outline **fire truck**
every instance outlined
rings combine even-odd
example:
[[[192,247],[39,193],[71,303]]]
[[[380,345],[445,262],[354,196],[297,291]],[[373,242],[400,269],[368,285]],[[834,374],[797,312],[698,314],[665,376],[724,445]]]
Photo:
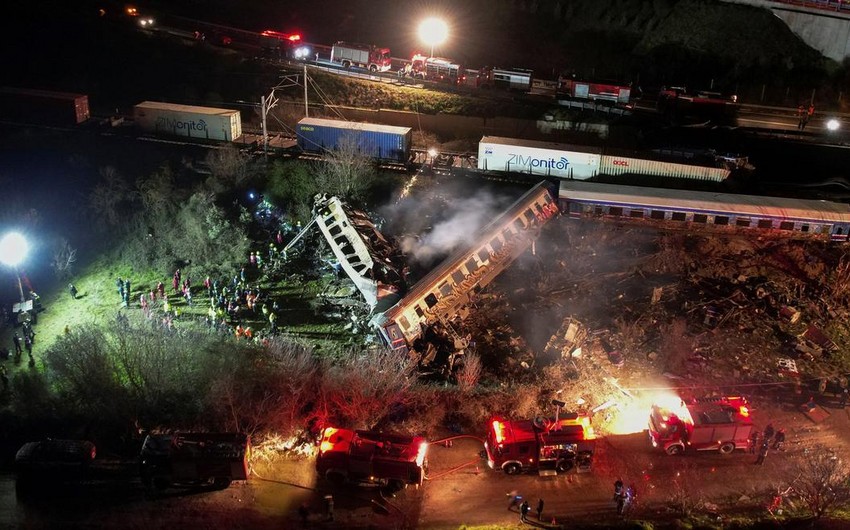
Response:
[[[272,58],[288,58],[302,60],[309,58],[310,53],[310,48],[302,42],[302,36],[298,33],[285,33],[272,30],[265,30],[260,33],[259,40],[260,47],[265,55]]]
[[[588,415],[574,413],[568,413],[554,419],[539,417],[533,420],[523,420],[513,421],[496,418],[490,422],[485,443],[485,450],[489,468],[503,470],[506,474],[515,475],[525,471],[536,471],[541,475],[554,475],[575,469],[579,472],[586,472],[590,470],[595,444],[595,436]]]
[[[748,445],[753,423],[748,404],[744,397],[720,397],[682,400],[668,404],[653,404],[649,419],[649,437],[653,446],[662,449],[669,455],[677,455],[689,450],[703,451],[716,450],[723,454],[730,454],[736,449],[745,449]]]
[[[503,69],[486,66],[477,71],[476,85],[480,88],[498,88],[528,92],[532,86],[533,73],[531,70],[517,69]]]
[[[181,486],[198,486],[211,485],[220,489],[228,488],[232,480],[248,480],[247,457],[250,449],[248,436],[241,433],[179,433],[177,434],[152,434],[147,436],[143,443],[140,455],[140,471],[143,484],[150,489],[162,490],[172,485]]]
[[[616,105],[629,105],[632,97],[631,86],[613,83],[581,81],[570,77],[562,76],[558,80],[557,95],[564,96],[573,99],[599,101],[610,103]]]
[[[387,72],[391,67],[391,58],[389,49],[367,44],[344,43],[340,41],[333,45],[331,52],[331,61],[340,64],[345,68],[356,67],[367,69],[372,72]]]
[[[734,122],[740,107],[737,100],[737,95],[705,90],[695,91],[690,91],[685,87],[661,87],[657,102],[657,110],[669,121],[675,122],[690,118],[700,120],[708,120],[719,123]]]
[[[452,84],[464,84],[466,76],[466,71],[464,66],[453,62],[449,59],[437,57],[429,57],[419,54],[415,54],[412,58],[410,63],[404,69],[399,72],[401,76],[409,75],[413,77]]]
[[[423,482],[427,465],[426,456],[428,444],[424,437],[335,428],[327,427],[322,432],[316,464],[318,474],[335,483],[347,481],[373,483],[390,486],[397,490],[411,484],[419,485]]]

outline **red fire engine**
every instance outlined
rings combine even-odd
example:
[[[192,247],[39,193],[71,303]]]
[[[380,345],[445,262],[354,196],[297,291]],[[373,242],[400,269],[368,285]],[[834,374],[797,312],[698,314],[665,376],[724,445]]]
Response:
[[[663,449],[667,454],[674,455],[683,453],[686,449],[701,450],[717,450],[722,454],[730,454],[736,449],[745,449],[748,445],[753,423],[747,401],[742,397],[720,397],[683,400],[667,405],[653,404],[649,420],[649,436],[653,446]]]
[[[453,84],[463,84],[466,76],[466,71],[463,65],[454,63],[449,59],[437,57],[429,57],[419,54],[415,54],[412,58],[411,62],[403,69],[399,71],[399,75],[403,77],[408,75],[412,77],[416,77],[433,81],[443,82]]]
[[[620,85],[615,83],[591,82],[578,80],[568,77],[563,76],[558,79],[557,93],[575,99],[607,102],[616,105],[628,105],[631,101],[631,87],[627,85]]]
[[[713,91],[702,91],[690,92],[684,87],[661,87],[657,103],[657,110],[669,120],[678,121],[687,118],[702,119],[723,122],[733,120],[737,115],[739,108],[736,95],[728,95]]]
[[[393,486],[399,489],[409,484],[421,484],[424,480],[428,442],[423,437],[362,431],[356,431],[328,427],[323,430],[316,465],[318,474],[335,482],[346,481],[369,482]]]
[[[553,420],[540,418],[533,420],[509,421],[495,418],[490,423],[485,444],[488,466],[492,469],[501,469],[507,474],[514,475],[526,471],[537,471],[541,475],[551,475],[576,468],[580,472],[589,471],[595,444],[595,437],[589,416],[582,414],[568,413]]]

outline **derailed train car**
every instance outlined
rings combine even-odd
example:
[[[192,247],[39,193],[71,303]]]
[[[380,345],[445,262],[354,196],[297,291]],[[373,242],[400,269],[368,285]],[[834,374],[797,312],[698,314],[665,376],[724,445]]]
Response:
[[[571,181],[561,181],[559,191],[559,202],[561,210],[573,218],[587,217],[636,222],[653,222],[669,227],[693,228],[698,227],[711,228],[725,232],[748,231],[771,232],[784,237],[810,237],[846,243],[850,231],[850,205],[826,201],[653,188]]]
[[[480,231],[473,246],[459,249],[412,287],[406,296],[390,309],[373,317],[371,324],[378,332],[383,341],[394,351],[407,353],[428,326],[438,323],[446,323],[460,314],[462,308],[470,302],[472,296],[494,279],[519,256],[529,248],[545,223],[558,213],[558,208],[546,182],[541,182],[522,196],[501,215]]]

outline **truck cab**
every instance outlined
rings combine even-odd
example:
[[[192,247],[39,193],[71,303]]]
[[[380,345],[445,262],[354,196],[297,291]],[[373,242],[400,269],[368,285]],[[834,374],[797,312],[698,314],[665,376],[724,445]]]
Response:
[[[569,413],[562,417],[551,419],[539,417],[532,420],[506,420],[498,418],[492,420],[489,425],[485,444],[488,466],[492,469],[501,470],[510,475],[514,475],[527,471],[536,471],[542,475],[550,475],[567,472],[573,469],[582,472],[590,470],[595,444],[595,437],[589,416],[583,414]]]
[[[372,483],[392,486],[396,489],[400,489],[410,484],[419,485],[423,482],[427,465],[426,458],[428,442],[422,437],[388,433],[345,429],[329,427],[322,431],[316,463],[317,472],[321,476],[333,482],[353,482]]]

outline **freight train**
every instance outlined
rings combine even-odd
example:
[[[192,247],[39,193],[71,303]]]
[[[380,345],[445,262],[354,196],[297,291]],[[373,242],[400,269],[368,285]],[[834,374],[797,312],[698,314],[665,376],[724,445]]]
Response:
[[[656,153],[641,153],[587,146],[570,145],[547,142],[484,136],[479,144],[477,167],[480,171],[529,174],[551,178],[587,180],[601,174],[615,176],[625,174],[631,174],[721,182],[730,176],[731,170],[725,158],[707,154],[703,160],[690,160],[688,164],[677,161],[675,157]]]

